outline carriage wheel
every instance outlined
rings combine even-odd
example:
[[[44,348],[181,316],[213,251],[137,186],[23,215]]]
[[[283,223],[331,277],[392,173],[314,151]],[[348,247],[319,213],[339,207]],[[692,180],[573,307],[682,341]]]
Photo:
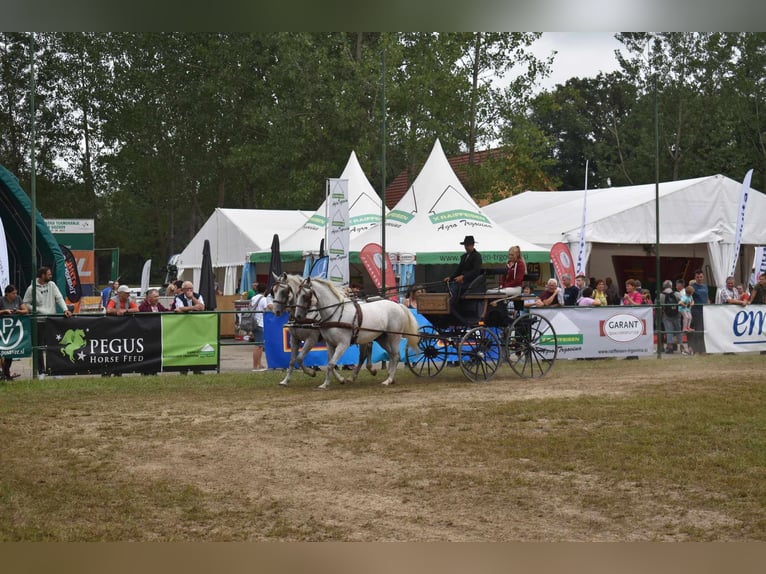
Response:
[[[482,326],[469,329],[458,344],[458,358],[461,369],[466,377],[475,382],[480,381],[487,382],[494,376],[500,365],[503,356],[501,342],[495,333]]]
[[[557,354],[557,344],[556,335],[552,325],[548,319],[540,315],[534,314],[526,314],[516,319],[506,331],[505,344],[506,358],[512,369],[522,378],[544,377],[554,364]]]
[[[448,348],[444,340],[440,338],[440,334],[433,326],[422,326],[419,330],[420,337],[418,344],[418,349],[414,350],[407,345],[405,357],[405,361],[410,370],[418,377],[433,377],[442,371],[447,361]]]

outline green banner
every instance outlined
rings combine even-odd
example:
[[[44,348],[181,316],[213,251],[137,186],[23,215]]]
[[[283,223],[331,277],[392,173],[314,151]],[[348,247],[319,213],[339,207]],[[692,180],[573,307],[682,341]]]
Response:
[[[3,315],[0,319],[0,357],[8,357],[13,359],[31,357],[32,353],[31,330],[31,317],[24,315]]]
[[[218,329],[218,314],[191,313],[185,314],[169,313],[161,315],[162,323],[162,358],[163,368],[178,367],[217,366],[219,352]]]

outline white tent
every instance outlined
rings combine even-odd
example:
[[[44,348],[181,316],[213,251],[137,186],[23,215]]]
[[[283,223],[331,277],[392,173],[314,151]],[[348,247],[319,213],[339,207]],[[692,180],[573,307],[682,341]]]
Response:
[[[361,167],[353,150],[345,167],[339,178],[348,180],[349,230],[351,238],[379,225],[382,218],[381,211],[381,201]],[[298,261],[308,256],[318,256],[321,242],[325,237],[328,218],[327,209],[327,198],[307,221],[290,235],[279,239],[282,262]],[[251,253],[250,262],[268,262],[270,258],[270,251],[266,252]]]
[[[714,276],[707,279],[720,286],[727,276],[734,248],[735,233],[742,183],[721,175],[659,183],[660,256],[690,254],[705,259]],[[592,250],[590,275],[599,276],[610,275],[611,262],[606,261],[611,254],[651,252],[656,241],[656,184],[634,186],[588,190],[585,235],[587,260]],[[567,192],[526,192],[487,206],[484,210],[505,228],[547,248],[559,241],[568,244],[575,258],[578,254],[580,233],[582,223],[584,190]],[[766,244],[766,196],[750,189],[742,238],[742,245],[754,246]]]
[[[293,232],[308,219],[309,213],[298,210],[273,210],[216,208],[215,211],[181,253],[177,263],[180,277],[192,280],[196,286],[199,282],[203,245],[206,238],[210,241],[212,261],[217,278],[223,273],[223,293],[227,295],[234,294],[237,286],[237,273],[244,264],[250,252],[270,249],[274,234],[287,235]],[[190,271],[193,276],[189,277]]]
[[[456,264],[465,250],[460,244],[466,235],[473,235],[476,241],[476,248],[481,254],[485,264],[506,263],[509,246],[519,245],[527,261],[548,261],[548,252],[543,248],[504,229],[483,212],[468,193],[451,167],[437,139],[427,161],[407,192],[387,216],[385,246],[387,253],[398,255],[415,255],[417,264]],[[381,243],[381,230],[379,226],[351,239],[351,251],[356,254],[368,243]]]

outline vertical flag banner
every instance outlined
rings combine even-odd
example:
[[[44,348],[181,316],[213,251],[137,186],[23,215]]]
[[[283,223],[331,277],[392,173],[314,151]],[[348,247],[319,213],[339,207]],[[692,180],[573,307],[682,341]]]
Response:
[[[360,253],[360,259],[377,289],[381,289],[383,284],[383,276],[382,272],[383,264],[383,256],[381,244],[373,243],[369,243],[363,247]],[[389,256],[386,254],[387,259],[385,267],[386,271],[386,285],[390,287],[396,286],[396,279],[394,273],[393,266]],[[388,298],[398,302],[398,297],[395,292]]]
[[[579,237],[579,246],[577,259],[575,268],[576,274],[584,274],[585,270],[584,268],[585,258],[585,229],[587,218],[587,204],[588,182],[588,168],[589,162],[586,160],[585,191],[584,189],[582,215],[580,232]]]
[[[142,296],[145,295],[147,290],[149,286],[150,278],[150,273],[152,260],[150,259],[145,261],[142,271],[140,287]]]
[[[737,219],[736,227],[735,231],[734,250],[732,254],[732,259],[729,272],[729,276],[734,276],[736,271],[736,264],[738,259],[745,219],[746,206],[749,194],[751,181],[753,172],[751,168],[747,173],[743,181]]]
[[[7,242],[2,219],[0,219],[0,294],[4,294],[4,289],[10,282],[9,260],[8,259]]]
[[[753,277],[751,277],[751,284],[754,285],[758,282],[759,278],[762,274],[766,273],[766,246],[760,246],[755,249],[755,253],[756,255],[755,259]]]
[[[557,242],[551,247],[550,256],[557,278],[560,280],[563,274],[567,273],[574,278],[576,274],[571,253],[568,246],[561,242]]]
[[[328,179],[328,223],[327,227],[328,241],[328,257],[329,255],[327,278],[337,286],[346,287],[349,283],[349,250],[350,236],[348,190],[348,179]]]
[[[65,246],[60,244],[59,246],[64,256],[65,261],[64,270],[65,268],[66,290],[65,297],[71,303],[78,303],[82,295],[82,288],[80,280],[77,261],[71,251]]]

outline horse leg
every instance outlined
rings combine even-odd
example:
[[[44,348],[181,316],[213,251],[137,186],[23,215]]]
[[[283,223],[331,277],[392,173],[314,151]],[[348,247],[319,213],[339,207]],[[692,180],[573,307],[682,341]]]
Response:
[[[367,350],[371,347],[367,344],[358,344],[359,351],[358,360],[352,372],[349,382],[353,383],[357,380],[359,372],[363,363],[367,360],[369,363],[369,350]]]
[[[371,342],[365,345],[366,367],[370,374],[373,376],[377,375],[377,370],[374,366],[372,359],[373,343]],[[360,347],[360,361],[361,359],[361,345]]]
[[[282,381],[281,380],[278,384],[282,386],[287,386],[294,370],[296,362],[296,358],[298,354],[300,344],[300,340],[293,329],[290,330],[291,340],[291,356],[286,374]]]
[[[389,356],[388,376],[381,384],[386,386],[394,384],[395,375],[399,360],[399,349],[401,336],[389,333],[385,337],[385,341],[384,346]]]
[[[340,358],[347,349],[349,345],[348,342],[342,342],[332,346],[328,341],[328,361],[325,382],[319,387],[323,389],[328,388],[333,374],[341,384],[346,382],[342,375],[335,368]]]
[[[303,345],[296,361],[296,366],[300,365],[303,372],[309,376],[314,377],[316,376],[316,371],[305,366],[303,361],[307,355],[319,340],[320,334],[318,330],[311,330],[311,331],[304,341]]]

